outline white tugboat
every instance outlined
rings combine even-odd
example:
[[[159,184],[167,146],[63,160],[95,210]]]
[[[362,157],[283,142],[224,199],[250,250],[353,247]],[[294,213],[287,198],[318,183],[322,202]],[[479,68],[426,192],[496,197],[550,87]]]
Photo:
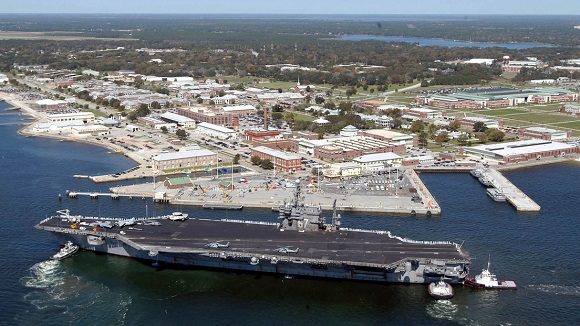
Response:
[[[438,281],[440,282],[434,282],[429,284],[428,289],[428,293],[434,298],[438,300],[442,300],[451,299],[454,295],[454,291],[451,285],[447,283],[442,280]]]
[[[490,262],[488,261],[487,269],[483,269],[482,272],[474,277],[472,276],[468,276],[465,278],[464,285],[475,288],[491,289],[510,290],[514,290],[518,288],[515,282],[510,280],[498,280],[495,274],[490,273]]]
[[[51,257],[51,259],[56,260],[62,260],[70,256],[71,256],[79,250],[79,246],[78,245],[74,245],[71,241],[68,241],[63,248],[59,249],[61,250],[55,254]]]

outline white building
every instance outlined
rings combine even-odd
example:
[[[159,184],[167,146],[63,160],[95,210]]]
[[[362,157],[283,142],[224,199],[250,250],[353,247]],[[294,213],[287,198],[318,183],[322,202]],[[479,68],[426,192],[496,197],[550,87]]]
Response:
[[[55,109],[63,107],[65,107],[69,104],[67,102],[62,100],[42,99],[43,100],[36,101],[36,106],[37,104],[40,109]]]
[[[237,140],[238,138],[238,134],[235,130],[231,129],[221,126],[205,122],[202,122],[197,125],[196,131],[200,134],[220,139],[224,139]]]
[[[206,149],[199,149],[195,150],[183,151],[161,154],[152,158],[153,168],[157,170],[168,170],[184,168],[192,168],[196,167],[203,168],[217,164],[218,158],[216,153]]]
[[[577,154],[579,150],[577,146],[570,144],[552,141],[534,139],[532,140],[525,140],[496,144],[472,146],[464,148],[465,154],[480,158],[486,158],[496,160],[505,163],[514,163],[540,159],[546,157],[558,157]]]
[[[327,168],[323,169],[323,175],[330,178],[343,177],[349,177],[358,176],[362,174],[362,168],[359,164],[351,162],[345,162],[341,163],[336,163],[332,164]]]
[[[211,98],[211,101],[213,101],[215,105],[227,105],[234,104],[238,99],[238,97],[234,95],[228,94],[227,95],[216,97]]]
[[[80,136],[86,136],[90,135],[97,136],[102,136],[109,135],[111,130],[107,127],[102,125],[83,125],[81,126],[73,126],[71,129],[73,134]]]
[[[175,113],[169,112],[167,112],[160,115],[161,119],[168,122],[177,124],[179,126],[184,128],[191,129],[195,128],[196,122],[192,119]]]
[[[495,59],[474,58],[473,58],[462,62],[465,64],[473,64],[488,65],[488,66],[493,64],[495,61]]]
[[[252,105],[237,105],[233,106],[226,106],[222,108],[222,111],[226,113],[231,113],[239,115],[245,115],[253,113],[257,111],[257,109]]]
[[[7,76],[8,75],[2,74],[0,72],[0,83],[7,83],[9,80]]]
[[[325,125],[330,123],[330,121],[328,121],[328,120],[321,117],[317,119],[312,122],[319,125]]]
[[[52,123],[59,122],[75,121],[79,121],[85,124],[91,124],[95,123],[95,115],[91,112],[78,112],[74,113],[67,113],[49,114],[47,115],[48,121]]]
[[[358,133],[358,129],[355,127],[351,125],[349,125],[345,127],[340,131],[340,135],[344,137],[348,137],[357,136]]]
[[[397,167],[401,166],[402,161],[402,157],[396,154],[389,152],[385,153],[371,154],[360,156],[352,160],[357,164],[361,167],[363,171],[369,173],[387,170],[391,168]]]

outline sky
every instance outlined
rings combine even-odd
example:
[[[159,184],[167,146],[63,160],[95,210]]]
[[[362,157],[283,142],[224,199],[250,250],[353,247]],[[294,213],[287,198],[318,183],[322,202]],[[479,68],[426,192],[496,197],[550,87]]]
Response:
[[[480,14],[533,15],[580,15],[580,0],[417,0],[264,0],[3,0],[0,6],[0,13],[160,13],[179,13],[248,14],[459,14],[463,15]]]

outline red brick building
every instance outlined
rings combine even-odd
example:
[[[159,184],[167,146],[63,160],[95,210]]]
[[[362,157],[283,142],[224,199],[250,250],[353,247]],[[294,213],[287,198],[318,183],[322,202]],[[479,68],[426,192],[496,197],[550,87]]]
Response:
[[[190,118],[194,120],[199,123],[204,122],[210,123],[216,125],[235,127],[239,126],[239,118],[235,115],[228,113],[217,113],[205,108],[177,108],[177,114]]]
[[[256,156],[264,160],[270,160],[274,165],[277,170],[282,170],[287,172],[291,172],[296,171],[302,168],[301,157],[298,155],[281,151],[263,146],[259,146],[252,149],[252,156]]]
[[[248,130],[244,131],[244,140],[249,143],[252,143],[257,140],[261,140],[263,139],[276,137],[280,135],[281,135],[281,131],[275,130],[267,130],[269,131],[261,130]]]
[[[298,142],[294,140],[290,139],[255,139],[252,145],[256,147],[261,146],[267,147],[273,149],[297,153],[298,151]]]

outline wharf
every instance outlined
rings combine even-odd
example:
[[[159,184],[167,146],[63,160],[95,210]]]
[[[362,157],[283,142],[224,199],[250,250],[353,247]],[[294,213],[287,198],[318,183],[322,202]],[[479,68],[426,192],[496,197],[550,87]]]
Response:
[[[469,172],[474,169],[472,168],[474,167],[458,167],[454,166],[446,167],[440,167],[434,166],[436,167],[419,167],[415,168],[415,171],[425,173],[465,173]]]
[[[494,187],[502,190],[506,197],[507,201],[515,207],[517,211],[522,211],[535,212],[540,210],[540,206],[514,185],[504,176],[498,171],[494,169],[488,169],[484,171],[493,186]]]
[[[69,198],[76,198],[79,196],[88,196],[93,199],[97,199],[100,197],[109,197],[112,199],[118,199],[121,197],[126,197],[132,199],[133,197],[137,198],[141,198],[152,197],[147,195],[141,194],[120,194],[112,193],[90,192],[82,192],[68,191],[67,194]]]
[[[441,214],[441,209],[434,197],[423,183],[417,174],[414,170],[408,170],[404,173],[406,173],[411,184],[416,189],[419,196],[421,197],[426,209],[431,212],[431,214],[437,215]]]

